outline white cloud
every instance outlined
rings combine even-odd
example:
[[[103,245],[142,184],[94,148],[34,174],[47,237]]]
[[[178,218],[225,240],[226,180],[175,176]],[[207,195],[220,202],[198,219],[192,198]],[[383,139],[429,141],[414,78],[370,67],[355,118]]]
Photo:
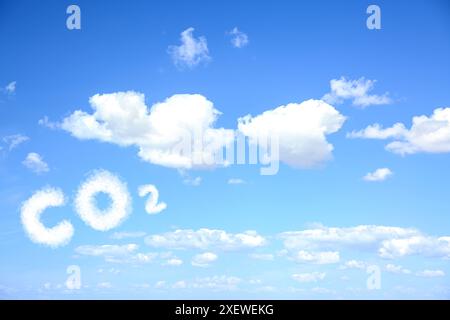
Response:
[[[377,139],[398,138],[400,138],[408,131],[402,123],[395,123],[392,127],[384,129],[378,124],[371,125],[363,130],[359,131],[353,131],[347,134],[347,138],[356,138]]]
[[[138,238],[143,237],[147,234],[145,232],[141,232],[137,231],[138,232],[116,232],[110,237],[113,239],[120,240],[128,238]]]
[[[450,237],[433,237],[420,234],[412,235],[408,237],[389,239],[383,241],[379,249],[379,256],[386,258],[397,258],[412,255],[420,255],[430,257],[437,257],[450,259]]]
[[[363,178],[363,180],[371,182],[383,181],[393,174],[393,172],[388,168],[380,168],[374,171],[375,172],[367,173]]]
[[[179,169],[186,169],[211,167],[217,164],[217,158],[226,146],[233,142],[237,133],[249,137],[251,143],[267,150],[267,143],[272,142],[270,150],[274,157],[279,155],[280,160],[294,167],[306,168],[318,165],[332,158],[333,147],[327,140],[327,135],[337,132],[343,125],[345,117],[329,104],[319,100],[308,100],[299,104],[293,103],[270,110],[254,117],[248,115],[238,119],[238,131],[222,128],[215,128],[215,123],[220,113],[209,100],[198,94],[178,94],[150,107],[146,107],[144,95],[133,91],[98,95],[89,98],[93,113],[78,110],[67,116],[59,126],[81,140],[91,139],[123,146],[134,146],[139,149],[138,154],[141,159],[150,163]],[[193,183],[200,184],[200,178],[196,178]],[[269,159],[259,159],[263,162]]]
[[[118,226],[127,218],[131,211],[131,198],[127,190],[127,186],[115,175],[105,170],[99,170],[92,173],[80,187],[78,190],[75,200],[76,211],[84,222],[95,230],[106,231]],[[95,199],[95,195],[100,192],[106,193],[110,197],[111,201],[110,207],[103,210],[98,209]]]
[[[138,244],[127,244],[125,245],[86,245],[78,246],[75,250],[76,253],[81,255],[96,256],[103,256],[107,257],[120,256],[124,256],[134,252],[138,249]]]
[[[424,270],[419,272],[415,275],[422,277],[429,277],[427,278],[436,277],[441,277],[445,276],[445,272],[441,270]]]
[[[185,30],[181,33],[181,45],[177,46],[173,45],[168,47],[168,51],[172,58],[172,59],[176,66],[181,67],[187,67],[192,68],[202,63],[207,62],[211,59],[209,55],[209,52],[206,38],[201,36],[202,37],[195,38],[193,35],[194,29],[192,27]]]
[[[77,247],[75,250],[76,254],[91,256],[102,257],[105,261],[110,263],[125,264],[129,264],[136,265],[150,263],[154,262],[158,257],[164,256],[163,254],[152,252],[148,253],[136,252],[138,248],[138,244],[115,245],[85,245]]]
[[[190,281],[185,280],[181,280],[176,282],[172,285],[172,288],[177,289],[184,289],[188,288],[193,289],[208,289],[214,291],[227,291],[234,290],[238,289],[238,285],[243,281],[240,278],[232,276],[212,276],[210,277],[197,278]]]
[[[156,214],[161,212],[167,208],[167,204],[164,202],[158,202],[159,196],[159,192],[155,186],[153,185],[147,184],[149,185],[143,185],[139,187],[138,192],[139,196],[142,197],[147,196],[145,195],[150,194],[149,198],[147,200],[145,205],[145,209],[148,214]]]
[[[21,222],[27,234],[32,241],[36,243],[56,247],[64,245],[68,243],[72,237],[74,232],[74,228],[70,222],[66,220],[61,221],[55,226],[51,228],[45,227],[40,220],[40,217],[46,208],[51,207],[58,207],[64,205],[65,201],[64,194],[60,189],[46,188],[36,192],[22,205],[21,212]]]
[[[316,228],[299,231],[282,232],[279,236],[283,240],[285,248],[291,250],[322,249],[345,248],[376,248],[384,240],[400,238],[404,238],[421,234],[415,229],[410,229],[397,227],[370,225],[360,225],[358,226],[345,228],[321,226]]]
[[[368,93],[372,90],[376,81],[363,78],[356,80],[349,80],[342,76],[340,79],[334,79],[330,81],[331,92],[325,95],[322,99],[331,104],[338,104],[343,102],[343,100],[352,100],[352,104],[356,106],[365,107],[372,105],[382,105],[392,103],[387,93],[380,95],[372,95]]]
[[[246,34],[242,32],[236,27],[234,27],[228,34],[232,36],[231,41],[232,45],[236,48],[240,48],[244,47],[249,44],[247,43],[249,42],[247,34]]]
[[[147,244],[154,247],[158,247],[178,249],[183,249],[190,248],[203,250],[211,248],[226,250],[235,250],[249,248],[253,248],[263,246],[266,242],[265,238],[259,235],[254,231],[247,231],[243,233],[232,234],[222,230],[209,229],[203,228],[195,231],[190,229],[182,230],[178,230],[161,234],[148,236],[145,240]]]
[[[246,183],[245,180],[237,178],[231,178],[228,180],[228,184],[235,185],[241,184],[245,184]]]
[[[274,256],[275,255],[271,254],[253,253],[248,256],[253,259],[260,260],[270,261],[274,260]]]
[[[4,87],[4,90],[6,93],[11,95],[15,93],[16,89],[17,83],[16,81],[13,81],[9,83]]]
[[[371,125],[360,131],[354,131],[346,135],[351,138],[380,139],[392,139],[395,140],[386,145],[386,149],[391,152],[402,155],[420,153],[446,153],[450,152],[450,108],[439,108],[434,110],[433,114],[429,117],[424,115],[413,117],[411,129],[407,129],[403,123],[397,123],[390,127],[384,129],[381,125],[377,124]]]
[[[314,252],[302,250],[294,253],[292,257],[293,260],[300,263],[304,263],[325,264],[333,264],[339,262],[340,258],[339,253],[340,252],[334,251]]]
[[[48,165],[38,153],[32,152],[28,153],[27,157],[25,159],[22,163],[22,164],[35,173],[39,174],[47,172],[50,170]]]
[[[307,273],[293,274],[292,277],[295,280],[301,283],[314,282],[316,282],[324,279],[326,275],[326,273],[317,272],[313,272],[311,273]]]
[[[24,135],[20,134],[16,134],[12,135],[6,136],[2,138],[2,141],[8,145],[8,147],[9,151],[10,151],[17,147],[21,144],[29,140],[30,140],[30,138]]]
[[[61,124],[56,122],[53,122],[49,120],[48,116],[44,116],[44,118],[38,120],[38,124],[42,126],[46,127],[53,130],[55,129],[59,129],[61,128]]]
[[[121,272],[120,270],[115,268],[111,268],[107,269],[100,268],[96,271],[99,273],[105,273],[116,274],[120,274]]]
[[[177,258],[170,258],[172,259],[168,259],[164,264],[164,265],[173,266],[179,266],[183,264],[183,261],[181,259]]]
[[[412,272],[410,270],[403,267],[399,265],[389,264],[388,263],[385,267],[385,270],[388,272],[396,274],[411,274]]]
[[[218,259],[218,256],[215,254],[211,252],[206,252],[204,253],[198,254],[194,256],[191,262],[192,265],[198,267],[206,267],[210,266],[210,264]]]
[[[136,146],[139,150],[138,154],[141,159],[151,163],[173,168],[188,169],[195,167],[204,167],[214,162],[215,154],[234,139],[234,131],[221,128],[214,128],[214,124],[220,112],[214,108],[213,103],[201,95],[197,94],[179,94],[171,97],[162,102],[154,104],[151,108],[146,107],[144,95],[133,91],[96,95],[90,98],[90,104],[94,111],[92,115],[79,109],[63,120],[61,127],[77,138],[82,140],[91,139],[112,143],[121,146]]]
[[[347,260],[341,268],[342,269],[364,269],[368,266],[367,265],[364,261],[354,260],[349,260],[348,262]]]
[[[286,253],[294,253],[298,250],[352,250],[369,251],[377,253],[380,257],[389,259],[398,258],[411,255],[420,255],[426,257],[450,258],[450,236],[439,237],[427,236],[416,229],[386,226],[368,225],[359,225],[359,226],[343,228],[321,226],[316,228],[299,231],[291,231],[282,233],[278,236],[282,239]]]
[[[271,137],[278,138],[279,148],[279,160],[288,164],[294,167],[305,168],[316,166],[332,158],[332,154],[333,146],[326,139],[327,135],[337,132],[342,126],[346,118],[341,114],[332,106],[320,100],[308,100],[299,104],[293,103],[270,110],[266,111],[258,116],[253,117],[249,115],[238,119],[238,127],[239,131],[249,138],[252,143],[265,142]]]

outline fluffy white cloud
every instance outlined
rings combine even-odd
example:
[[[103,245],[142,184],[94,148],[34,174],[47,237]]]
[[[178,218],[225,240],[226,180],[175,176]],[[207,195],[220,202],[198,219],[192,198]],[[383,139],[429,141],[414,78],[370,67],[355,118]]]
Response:
[[[360,225],[360,226],[344,228],[337,228],[321,226],[321,227],[299,231],[282,232],[279,236],[283,241],[284,246],[288,252],[294,252],[298,250],[348,250],[352,249],[376,252],[381,258],[397,258],[410,255],[419,255],[427,257],[450,258],[450,237],[434,237],[425,235],[416,229],[386,226],[368,225]]]
[[[187,67],[191,68],[196,66],[204,62],[208,62],[210,59],[207,41],[205,37],[200,37],[196,38],[193,36],[194,28],[191,27],[185,30],[181,34],[181,45],[177,46],[173,45],[168,47],[168,51],[172,58],[172,59],[176,66],[181,67]]]
[[[158,247],[178,249],[184,249],[189,248],[205,250],[206,249],[213,248],[225,250],[235,250],[249,248],[253,248],[263,246],[266,242],[265,238],[259,235],[254,231],[247,231],[243,233],[232,234],[222,230],[209,229],[203,228],[195,231],[190,229],[182,230],[178,230],[161,234],[148,236],[145,240],[147,244],[154,247]]]
[[[352,100],[352,104],[356,106],[365,107],[372,105],[379,105],[392,103],[387,93],[383,95],[371,95],[369,93],[373,88],[376,81],[363,78],[356,80],[350,80],[342,77],[339,79],[334,79],[330,81],[331,92],[325,95],[322,99],[331,104],[341,103],[345,100]]]
[[[66,220],[61,221],[55,227],[50,228],[45,227],[40,220],[40,217],[44,210],[50,207],[58,207],[64,205],[65,201],[64,194],[60,189],[47,188],[35,192],[23,205],[21,209],[21,222],[26,232],[32,241],[36,243],[56,247],[64,245],[68,243],[72,237],[74,232],[74,228],[70,222]]]
[[[313,229],[308,229],[300,231],[292,231],[281,233],[280,237],[283,241],[286,248],[290,250],[320,249],[347,248],[376,248],[384,240],[400,238],[404,238],[421,234],[415,229],[385,226],[367,225],[360,225],[355,227],[349,227],[345,228],[321,226]]]
[[[395,258],[412,255],[419,255],[431,257],[439,257],[449,259],[450,257],[450,237],[432,237],[421,234],[417,234],[409,237],[389,239],[383,241],[379,249],[379,256],[386,258]]]
[[[116,227],[122,223],[127,218],[131,211],[131,198],[127,190],[126,184],[121,181],[116,175],[104,170],[100,170],[91,174],[85,182],[80,186],[75,199],[75,205],[77,213],[86,224],[99,231],[106,231]],[[102,210],[98,209],[95,199],[95,195],[101,192],[107,194],[111,200],[111,205],[106,209]]]
[[[198,254],[194,256],[191,262],[192,265],[198,267],[206,267],[210,266],[210,264],[218,259],[218,256],[215,254],[211,252],[206,252],[204,253]]]
[[[17,83],[16,81],[13,81],[9,83],[3,88],[5,89],[3,89],[6,93],[11,95],[15,93],[16,89]]]
[[[383,181],[393,174],[393,172],[388,168],[380,168],[370,173],[368,173],[362,178],[366,181],[372,182]]]
[[[412,272],[410,270],[403,267],[399,265],[389,264],[388,263],[385,267],[385,270],[388,272],[396,274],[411,274]]]
[[[24,135],[20,134],[13,134],[15,135],[11,135],[3,137],[2,140],[5,144],[7,144],[9,151],[10,151],[17,147],[21,144],[29,140],[30,138]]]
[[[310,251],[301,250],[296,252],[292,255],[292,259],[297,262],[302,263],[327,264],[333,264],[339,262],[340,258],[339,252],[335,251],[312,252]]]
[[[91,139],[116,144],[120,146],[136,146],[139,150],[138,155],[143,160],[151,163],[179,169],[204,168],[227,163],[218,164],[218,159],[223,152],[225,147],[231,145],[237,136],[247,136],[251,144],[260,146],[260,163],[276,161],[280,160],[294,167],[306,168],[318,165],[331,158],[333,147],[327,140],[327,135],[337,132],[345,121],[345,117],[329,104],[319,100],[308,100],[299,104],[293,103],[270,110],[254,117],[248,115],[238,119],[237,130],[214,127],[220,112],[214,108],[213,103],[200,94],[178,94],[150,107],[146,107],[144,95],[133,91],[93,95],[90,100],[93,113],[77,110],[63,120],[58,126],[81,140]],[[198,177],[193,183],[201,182]]]
[[[450,152],[450,108],[439,108],[434,110],[433,114],[429,117],[424,115],[413,117],[411,129],[407,129],[403,123],[395,123],[392,127],[384,128],[378,124],[371,125],[360,131],[351,132],[347,136],[351,138],[380,139],[392,139],[395,140],[386,145],[386,149],[394,153],[403,155],[407,154],[422,153],[446,153]]]
[[[314,272],[310,273],[306,273],[294,274],[293,273],[292,278],[300,283],[315,282],[325,279],[326,273],[318,272]]]
[[[220,112],[214,108],[213,103],[201,95],[197,94],[183,94],[175,95],[162,102],[154,104],[151,108],[146,107],[144,95],[136,92],[128,91],[101,95],[97,94],[90,98],[90,104],[94,111],[92,115],[79,109],[63,120],[61,127],[79,139],[92,139],[116,144],[122,146],[136,146],[139,150],[138,156],[145,161],[168,167],[190,169],[188,168],[207,166],[215,161],[215,154],[234,139],[234,131],[221,128],[214,128],[214,124]]]
[[[346,118],[341,114],[332,106],[320,100],[308,100],[299,104],[293,103],[267,111],[257,116],[253,117],[249,115],[238,119],[238,128],[240,132],[249,138],[251,143],[258,144],[264,148],[269,138],[272,137],[278,140],[279,152],[279,160],[284,162],[294,167],[306,168],[318,165],[331,158],[332,154],[333,146],[327,141],[326,136],[336,132],[341,128]]]
[[[236,27],[229,32],[227,33],[232,36],[231,41],[233,47],[237,48],[241,48],[249,44],[247,43],[249,42],[247,34],[246,34],[242,32]]]
[[[23,165],[35,173],[39,174],[47,172],[50,170],[48,165],[38,153],[32,152],[28,153],[27,157],[25,159],[22,163]]]
[[[441,277],[445,276],[445,272],[441,270],[424,270],[419,272],[415,275],[422,277],[426,277],[430,278],[435,277]]]

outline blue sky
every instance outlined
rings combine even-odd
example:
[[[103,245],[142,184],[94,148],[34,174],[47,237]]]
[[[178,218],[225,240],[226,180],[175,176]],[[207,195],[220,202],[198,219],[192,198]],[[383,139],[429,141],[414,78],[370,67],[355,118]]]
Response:
[[[193,298],[369,298],[449,298],[450,222],[448,196],[450,137],[450,7],[446,1],[313,1],[266,1],[257,4],[243,1],[158,1],[75,1],[0,1],[1,60],[0,65],[0,298],[145,298],[156,299]],[[242,131],[249,139],[258,137],[258,129],[278,131],[280,142],[280,166],[276,175],[260,175],[261,164],[210,167],[173,164],[168,158],[155,156],[170,149],[159,142],[172,139],[179,127],[203,126],[218,134]],[[76,209],[80,186],[99,172],[105,169],[125,184],[132,207],[126,220],[108,230],[100,231],[82,220]],[[62,190],[67,204],[45,210],[40,219],[48,229],[68,219],[75,233],[66,243],[53,247],[32,237],[23,221],[23,204],[39,191],[50,187]],[[154,184],[167,208],[156,214],[148,214],[137,188]],[[369,30],[366,25],[368,5],[377,4],[381,10],[381,30]],[[68,30],[66,8],[75,3],[81,10],[81,30]],[[73,265],[81,269],[81,288],[69,290],[66,285],[67,267]],[[374,265],[380,270],[381,288],[369,289],[367,268]],[[110,200],[100,193],[96,204],[107,211]],[[238,119],[251,114],[249,121],[238,127]],[[94,128],[86,126],[87,120],[102,125]]]

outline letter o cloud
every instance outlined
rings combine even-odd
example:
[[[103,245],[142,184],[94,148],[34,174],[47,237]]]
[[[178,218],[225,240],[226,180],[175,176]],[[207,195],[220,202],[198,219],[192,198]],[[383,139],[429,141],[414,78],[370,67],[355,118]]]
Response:
[[[116,175],[104,170],[100,170],[93,173],[80,187],[77,193],[75,201],[75,208],[78,214],[84,222],[95,230],[104,231],[112,229],[120,225],[128,216],[131,210],[131,198],[128,192],[126,184],[121,181]],[[95,195],[100,192],[105,193],[109,195],[112,202],[110,207],[104,210],[99,210],[96,204]]]
[[[74,229],[70,221],[64,220],[52,228],[45,227],[40,220],[40,217],[46,208],[53,207],[63,206],[65,202],[64,194],[60,189],[52,188],[46,188],[36,192],[26,201],[24,203],[21,209],[21,221],[26,232],[32,241],[36,243],[47,245],[54,248],[68,243],[74,234]]]

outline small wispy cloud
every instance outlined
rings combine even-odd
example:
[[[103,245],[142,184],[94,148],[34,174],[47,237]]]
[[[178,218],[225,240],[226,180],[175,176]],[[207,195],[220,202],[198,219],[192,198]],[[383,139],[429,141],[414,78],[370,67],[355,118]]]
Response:
[[[12,81],[5,86],[2,91],[4,91],[6,94],[11,95],[15,94],[16,90],[17,83],[16,81]]]
[[[228,33],[231,37],[231,44],[236,48],[241,48],[246,46],[249,42],[248,35],[243,32],[242,32],[236,27],[235,27]]]
[[[183,183],[187,185],[194,186],[199,186],[201,184],[202,180],[202,178],[198,176],[194,178],[188,178],[183,180]]]
[[[78,246],[75,250],[76,254],[91,256],[122,256],[127,255],[134,252],[138,249],[138,244],[127,244],[125,245],[86,245]]]
[[[13,135],[9,135],[2,138],[2,140],[7,146],[9,151],[10,151],[17,147],[21,144],[30,140],[31,139],[27,136],[20,134],[15,134]]]
[[[412,273],[411,270],[405,268],[399,265],[392,264],[388,264],[385,266],[385,270],[390,273],[399,274],[410,274]]]
[[[245,180],[238,178],[230,178],[227,183],[231,185],[235,185],[244,184],[246,183]]]
[[[206,267],[210,266],[210,264],[218,259],[218,256],[214,253],[210,252],[206,252],[204,253],[198,254],[194,256],[191,262],[192,265],[198,267]]]
[[[445,276],[445,272],[441,270],[424,270],[416,273],[417,276],[430,278],[437,277],[441,277]]]
[[[113,239],[119,240],[131,238],[137,238],[144,237],[146,234],[146,232],[142,232],[138,231],[134,232],[129,232],[123,231],[125,232],[116,232],[110,237]]]
[[[181,45],[178,46],[174,45],[169,46],[168,53],[170,54],[175,65],[179,67],[185,67],[192,68],[202,63],[206,62],[210,60],[209,52],[206,38],[202,36],[197,38],[193,36],[194,28],[190,27],[181,33]]]
[[[181,259],[174,257],[172,258],[171,258],[167,260],[163,263],[163,265],[172,266],[179,266],[183,264],[183,261]]]
[[[292,278],[300,283],[315,282],[325,279],[326,273],[320,272],[314,272],[310,273],[306,273],[294,274],[293,273]]]
[[[25,159],[22,163],[23,165],[35,173],[38,174],[44,173],[49,171],[50,170],[48,165],[38,153],[33,152],[29,153]]]
[[[324,95],[322,99],[328,103],[333,104],[339,104],[346,100],[351,100],[354,106],[365,107],[373,105],[382,105],[391,103],[392,101],[387,92],[382,95],[370,94],[369,92],[373,90],[376,80],[370,80],[363,77],[359,79],[355,80],[346,79],[344,76],[339,79],[334,79],[330,81],[331,92]]]
[[[367,173],[363,178],[363,180],[370,182],[378,182],[386,180],[389,177],[394,173],[388,168],[380,168],[374,171],[375,172]]]
[[[257,253],[253,253],[249,255],[249,257],[256,260],[273,261],[274,259],[274,255],[272,254]]]
[[[180,229],[170,232],[146,236],[145,241],[147,245],[154,247],[173,249],[209,249],[211,248],[223,250],[235,250],[260,247],[266,244],[266,239],[254,231],[248,231],[241,233],[232,234],[222,230],[202,228],[197,230],[185,229]]]
[[[38,124],[42,126],[47,128],[52,129],[52,130],[61,128],[61,124],[57,122],[50,121],[48,117],[49,116],[44,116],[44,117],[38,120]]]

